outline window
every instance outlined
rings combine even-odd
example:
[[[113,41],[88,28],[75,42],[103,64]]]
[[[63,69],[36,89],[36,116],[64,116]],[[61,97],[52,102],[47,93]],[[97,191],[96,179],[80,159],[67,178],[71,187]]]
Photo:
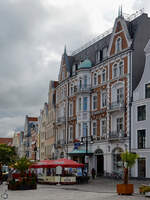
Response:
[[[121,132],[122,130],[123,132],[123,118],[121,117],[122,118],[117,118],[117,133]]]
[[[74,104],[70,103],[70,116],[74,115],[73,114],[73,105]]]
[[[81,124],[79,122],[78,127],[78,137],[81,137]]]
[[[116,41],[116,53],[120,52],[122,48],[122,42],[120,36]]]
[[[83,97],[83,111],[87,111],[87,99],[88,101],[87,97]]]
[[[87,123],[83,123],[83,137],[89,136],[88,135],[88,128]]]
[[[73,127],[70,127],[70,128],[69,141],[72,141],[73,137]]]
[[[72,70],[72,75],[75,75],[76,69],[76,65],[73,65]]]
[[[123,72],[124,68],[124,64],[122,60],[119,64],[119,76],[122,76],[124,74],[124,70]]]
[[[145,130],[139,130],[137,131],[138,143],[138,149],[144,149],[145,147],[145,136],[146,138]]]
[[[107,131],[107,123],[106,118],[105,120],[101,120],[101,136],[102,136],[106,135]]]
[[[100,60],[100,51],[97,51],[96,54],[96,62],[97,64]]]
[[[70,95],[73,95],[73,92],[74,88],[72,84],[71,83],[70,91]]]
[[[87,88],[87,76],[85,74],[84,79],[84,88]]]
[[[107,56],[107,47],[103,48],[103,58],[104,60]]]
[[[93,110],[97,109],[97,95],[94,95],[93,98]]]
[[[142,105],[144,106],[139,106],[137,109],[137,113],[138,111],[137,115],[138,113],[138,121],[141,121],[146,120],[146,105]]]
[[[106,72],[105,68],[102,72],[102,82],[105,82],[106,80]]]
[[[97,74],[95,72],[94,77],[94,81],[93,82],[95,87],[97,84]]]
[[[102,93],[102,105],[101,103],[102,108],[107,106],[107,93],[108,92],[104,91]]]
[[[124,93],[123,88],[119,88],[118,90],[117,88],[117,104],[119,104],[123,102],[124,97]]]
[[[116,78],[118,75],[118,67],[116,63],[113,68],[113,78]]]
[[[81,98],[79,98],[79,113],[81,110]]]
[[[79,88],[82,89],[82,79],[80,77],[79,84]]]
[[[96,136],[97,134],[97,123],[95,122],[93,122],[93,136]]]
[[[149,83],[145,85],[145,98],[150,98],[150,83]]]

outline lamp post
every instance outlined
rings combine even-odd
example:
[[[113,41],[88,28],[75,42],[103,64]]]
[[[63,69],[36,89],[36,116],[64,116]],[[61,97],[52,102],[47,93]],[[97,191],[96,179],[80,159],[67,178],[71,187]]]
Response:
[[[81,137],[81,142],[80,143],[81,145],[85,143],[85,153],[84,157],[85,163],[87,167],[87,175],[88,173],[88,159],[89,161],[88,154],[89,156],[88,148],[89,140],[91,145],[93,142],[93,136],[88,136],[88,127],[86,124],[86,129],[85,127],[86,133],[84,137]]]

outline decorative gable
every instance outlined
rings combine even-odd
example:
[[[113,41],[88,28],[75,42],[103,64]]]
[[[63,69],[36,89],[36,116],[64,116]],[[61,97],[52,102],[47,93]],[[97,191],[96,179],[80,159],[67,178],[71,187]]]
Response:
[[[117,53],[119,53],[119,52],[128,48],[131,46],[132,41],[129,34],[127,27],[127,25],[123,17],[121,16],[119,16],[116,20],[114,26],[110,42],[108,51],[108,55],[111,56]]]

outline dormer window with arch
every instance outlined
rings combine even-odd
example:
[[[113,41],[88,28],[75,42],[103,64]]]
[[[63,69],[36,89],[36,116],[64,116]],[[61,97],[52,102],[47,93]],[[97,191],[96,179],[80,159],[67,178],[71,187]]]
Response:
[[[124,73],[124,62],[122,60],[119,64],[119,76],[122,76]]]
[[[98,74],[94,73],[93,81],[93,85],[96,86],[97,84],[97,75]]]
[[[122,40],[119,36],[116,41],[116,53],[120,52],[122,49]]]
[[[106,72],[105,68],[102,72],[102,82],[105,82],[106,80]]]
[[[100,61],[100,51],[97,51],[96,54],[96,63],[99,63]]]
[[[106,47],[104,48],[103,49],[103,59],[107,58],[107,47]]]
[[[116,78],[118,75],[118,68],[117,64],[114,64],[113,69],[113,78]]]

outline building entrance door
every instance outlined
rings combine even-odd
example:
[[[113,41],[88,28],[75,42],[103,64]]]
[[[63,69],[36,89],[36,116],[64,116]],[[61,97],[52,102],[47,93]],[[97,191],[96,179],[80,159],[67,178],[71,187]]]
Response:
[[[95,153],[97,164],[96,168],[97,166],[97,176],[102,176],[104,173],[104,160],[103,151],[101,149],[97,149],[95,152]]]
[[[145,178],[146,174],[146,162],[145,158],[138,158],[138,177]]]

